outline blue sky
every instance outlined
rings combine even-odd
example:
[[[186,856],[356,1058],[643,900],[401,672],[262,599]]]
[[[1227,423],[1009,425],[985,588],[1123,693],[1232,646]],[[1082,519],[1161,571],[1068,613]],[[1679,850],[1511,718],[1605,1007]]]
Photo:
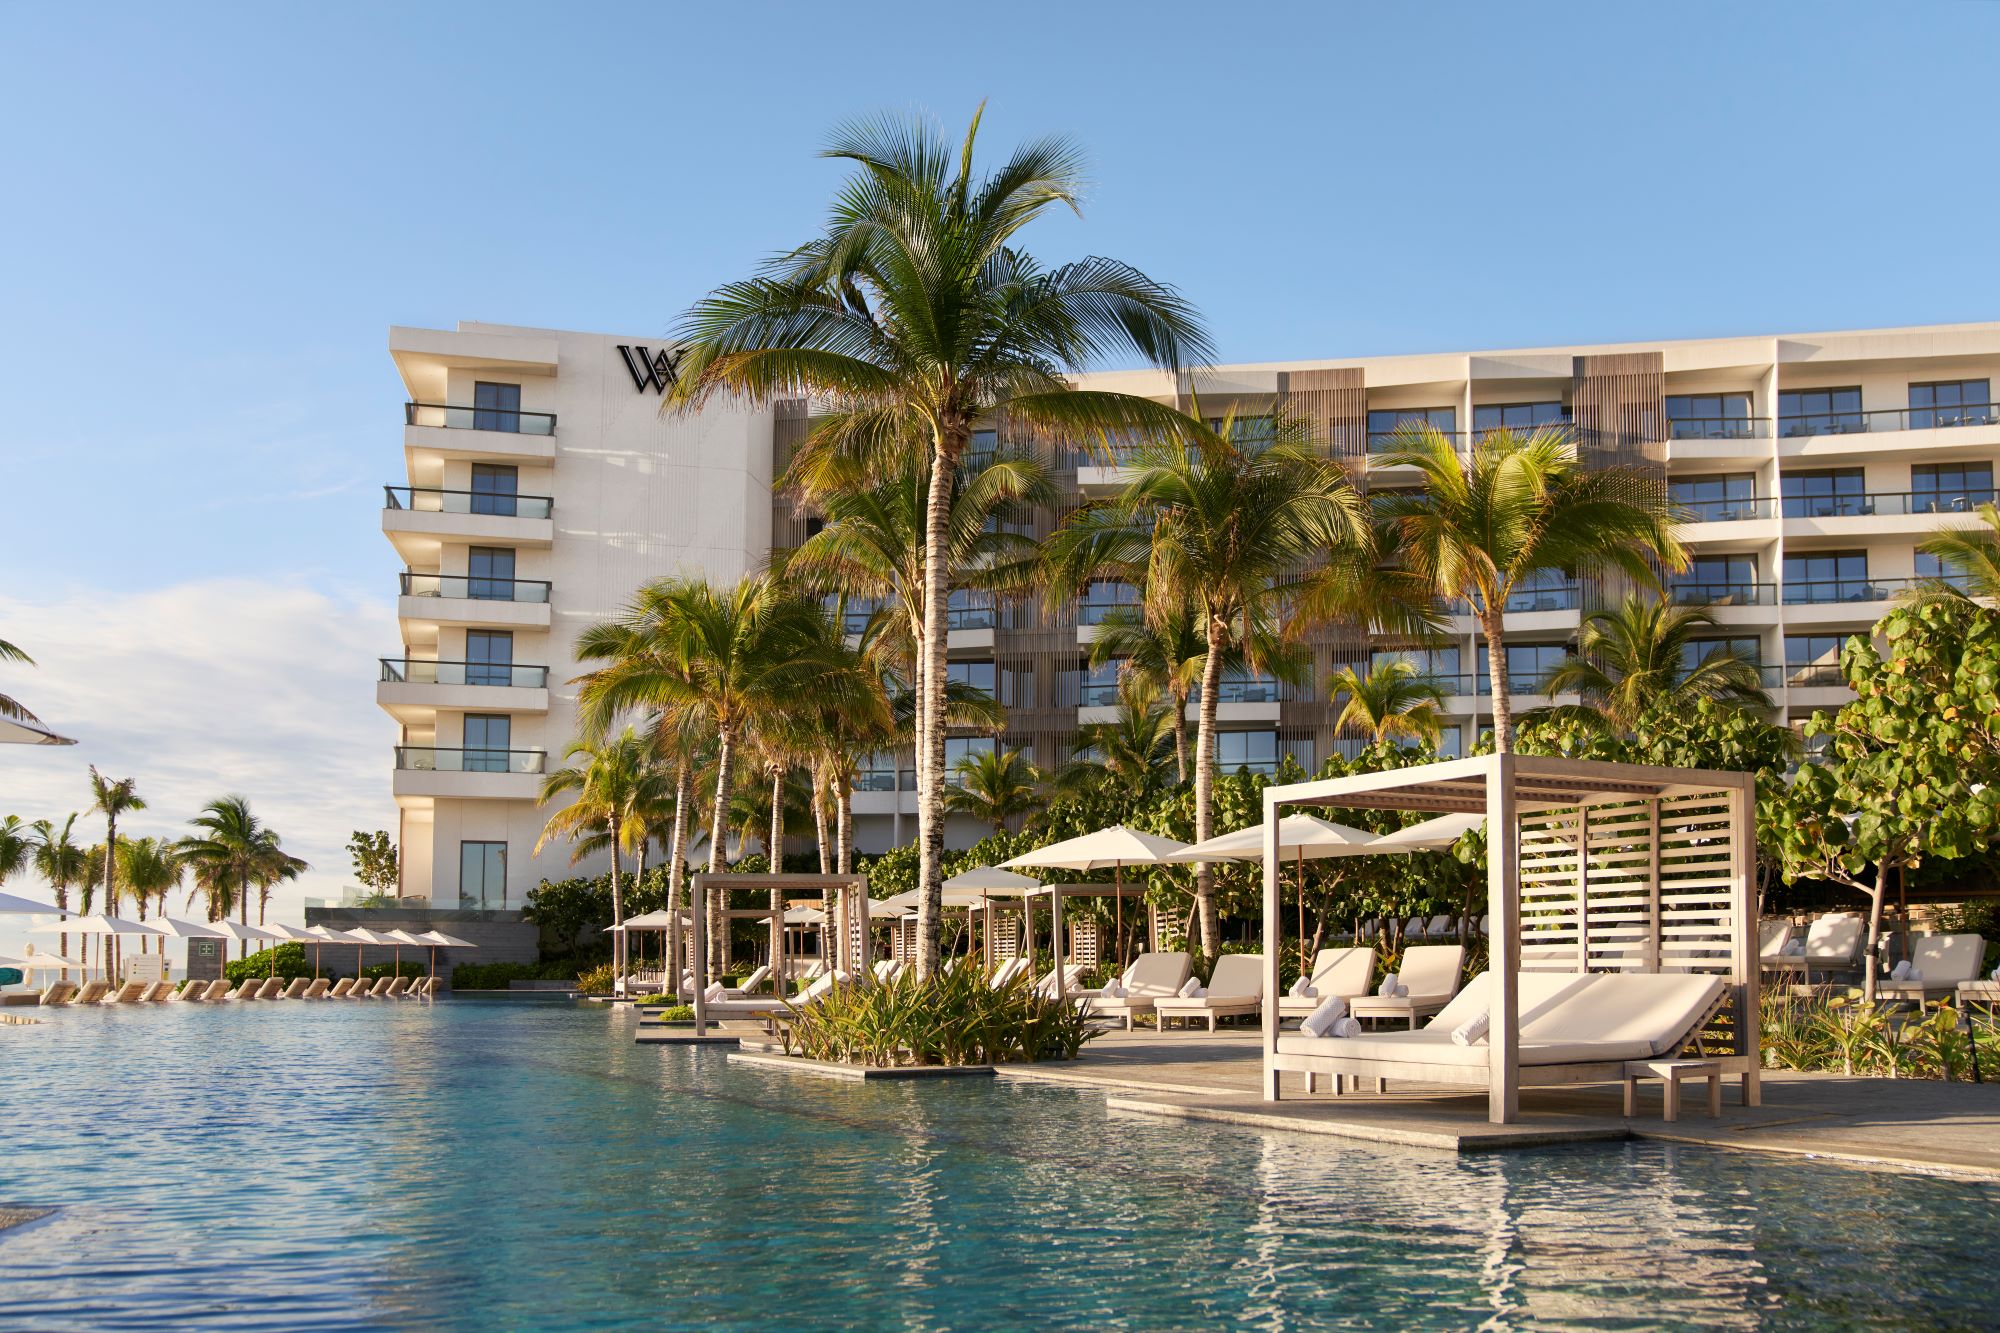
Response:
[[[0,756],[0,813],[53,814],[80,804],[84,762],[153,777],[160,828],[174,827],[196,792],[243,787],[337,884],[345,828],[392,823],[386,752],[393,731],[372,706],[373,656],[395,648],[388,598],[396,562],[378,527],[379,485],[398,478],[401,391],[384,348],[388,325],[482,320],[657,334],[699,293],[808,234],[839,171],[812,154],[839,119],[888,108],[926,112],[957,128],[984,97],[991,148],[1053,130],[1078,137],[1094,162],[1086,215],[1030,237],[1046,259],[1114,253],[1179,286],[1209,315],[1223,359],[1246,360],[1991,319],[1996,313],[1991,67],[2000,5],[1113,6],[985,6],[62,6],[0,3],[0,158],[9,206],[0,210],[0,445],[10,502],[0,537],[0,631],[41,658],[0,683],[89,743],[69,752]]]

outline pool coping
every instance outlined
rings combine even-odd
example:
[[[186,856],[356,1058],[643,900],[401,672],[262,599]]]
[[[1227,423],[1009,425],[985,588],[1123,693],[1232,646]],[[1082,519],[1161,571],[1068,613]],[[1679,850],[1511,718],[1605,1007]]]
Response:
[[[799,1075],[854,1082],[905,1080],[927,1080],[970,1077],[992,1078],[996,1072],[993,1066],[898,1066],[888,1067],[862,1066],[810,1060],[800,1057],[739,1050],[728,1055],[729,1062]]]

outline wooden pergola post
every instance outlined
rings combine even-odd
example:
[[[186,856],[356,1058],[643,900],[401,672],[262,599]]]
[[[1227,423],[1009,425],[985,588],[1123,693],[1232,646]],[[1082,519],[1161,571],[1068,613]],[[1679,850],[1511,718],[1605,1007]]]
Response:
[[[1273,1102],[1281,1099],[1281,1076],[1274,1063],[1280,1026],[1280,994],[1281,905],[1278,887],[1279,877],[1280,811],[1272,793],[1267,789],[1264,795],[1263,853],[1262,862],[1263,892],[1263,934],[1264,978],[1262,1005],[1262,1029],[1265,1075],[1262,1099]]]
[[[695,874],[692,878],[690,899],[692,922],[694,961],[694,993],[693,1000],[695,1035],[699,1037],[706,1034],[707,940],[706,872]]]
[[[1519,973],[1521,957],[1520,883],[1518,811],[1514,782],[1516,759],[1510,754],[1490,756],[1486,780],[1486,816],[1488,836],[1488,905],[1490,918],[1489,1011],[1489,1122],[1498,1124],[1513,1123],[1519,1116]]]

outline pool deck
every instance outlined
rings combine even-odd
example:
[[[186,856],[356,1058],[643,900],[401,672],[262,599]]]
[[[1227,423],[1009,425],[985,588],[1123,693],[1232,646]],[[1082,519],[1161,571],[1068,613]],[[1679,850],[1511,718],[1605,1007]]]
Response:
[[[1170,1034],[1119,1031],[1090,1042],[1077,1062],[1000,1066],[998,1077],[1103,1089],[1111,1110],[1461,1152],[1489,1151],[1559,1143],[1637,1138],[1820,1158],[1896,1170],[1957,1175],[2000,1181],[2000,1086],[1765,1071],[1762,1106],[1745,1109],[1735,1080],[1725,1081],[1723,1117],[1711,1121],[1699,1094],[1689,1096],[1677,1123],[1662,1122],[1658,1084],[1642,1085],[1637,1118],[1622,1117],[1622,1089],[1615,1085],[1523,1090],[1521,1122],[1501,1127],[1487,1123],[1485,1093],[1412,1086],[1384,1094],[1304,1095],[1300,1077],[1288,1075],[1286,1100],[1269,1104],[1259,1098],[1260,1052],[1256,1034]]]

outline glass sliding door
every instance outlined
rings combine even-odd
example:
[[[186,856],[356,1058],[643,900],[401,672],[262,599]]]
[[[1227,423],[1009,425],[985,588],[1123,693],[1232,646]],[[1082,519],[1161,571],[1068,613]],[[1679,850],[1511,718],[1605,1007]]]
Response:
[[[459,895],[461,908],[477,910],[505,910],[506,903],[507,844],[503,841],[468,841],[461,841],[461,857]]]

